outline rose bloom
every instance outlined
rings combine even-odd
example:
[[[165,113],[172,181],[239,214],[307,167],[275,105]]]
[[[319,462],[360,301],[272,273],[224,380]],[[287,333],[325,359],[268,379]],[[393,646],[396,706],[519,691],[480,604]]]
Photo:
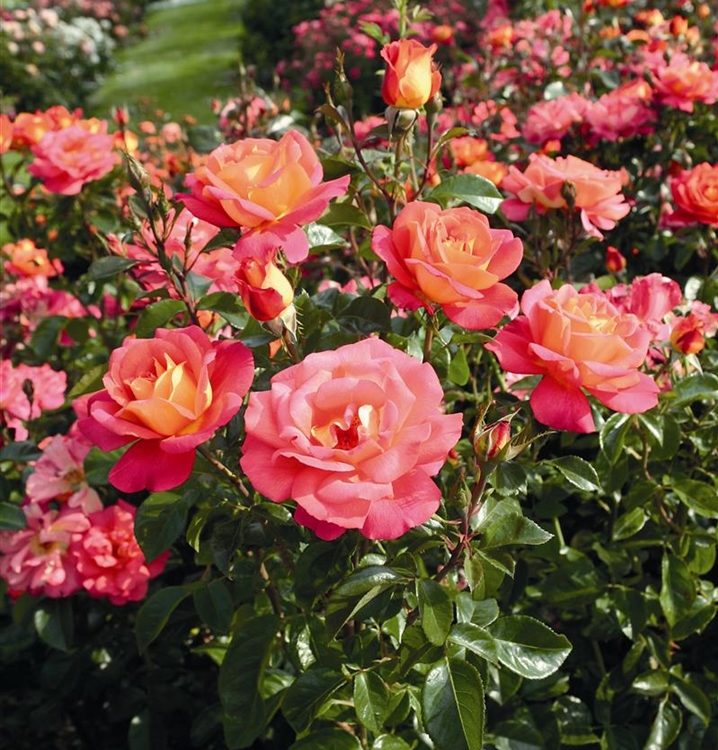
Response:
[[[92,447],[91,443],[74,429],[66,435],[56,435],[46,438],[39,443],[43,455],[33,463],[34,469],[27,480],[26,489],[28,502],[36,503],[59,502],[72,509],[79,509],[86,514],[102,509],[102,503],[96,491],[89,486],[85,478],[84,467],[84,459]]]
[[[704,323],[699,317],[693,314],[684,317],[680,317],[676,319],[671,329],[670,338],[671,346],[678,352],[685,355],[699,353],[705,347]]]
[[[441,76],[432,57],[438,48],[436,44],[426,47],[416,40],[403,39],[385,45],[380,53],[386,64],[381,90],[382,97],[387,105],[401,109],[417,109],[432,99],[439,90],[441,83]]]
[[[623,138],[629,138],[637,135],[650,133],[653,129],[652,124],[656,117],[654,110],[638,96],[629,96],[621,93],[617,90],[602,96],[586,108],[584,116],[594,136],[613,142]]]
[[[583,433],[596,430],[586,391],[611,410],[625,413],[646,412],[657,404],[658,387],[650,377],[638,371],[645,360],[651,335],[635,316],[622,313],[603,295],[594,293],[579,293],[569,283],[554,291],[547,279],[524,292],[521,303],[522,314],[503,328],[486,348],[495,353],[502,367],[510,373],[544,376],[530,396],[530,404],[536,420],[552,428]]]
[[[522,133],[528,142],[541,145],[553,139],[561,139],[567,134],[573,125],[582,122],[588,102],[576,92],[566,96],[558,97],[552,100],[542,101],[532,106],[529,110],[524,124],[522,128]]]
[[[76,400],[73,404],[81,418],[78,423],[80,429],[100,450],[111,451],[132,443],[109,474],[110,483],[126,493],[146,489],[160,491],[177,487],[189,477],[193,467],[196,447],[210,438],[238,412],[253,378],[253,360],[251,352],[240,342],[211,340],[198,325],[181,329],[158,329],[154,339],[126,339],[122,346],[110,354],[109,369],[103,380],[106,389]]]
[[[44,112],[38,111],[34,113],[23,112],[19,113],[13,122],[12,145],[12,150],[22,150],[36,145],[48,132],[63,129],[81,119],[82,111],[78,109],[71,113],[63,105],[55,105]]]
[[[468,329],[479,330],[493,326],[517,304],[517,294],[500,281],[516,270],[523,256],[523,243],[508,230],[490,228],[487,217],[475,210],[466,207],[443,209],[432,203],[416,201],[409,204],[400,212],[392,228],[377,226],[372,235],[372,249],[387,265],[388,270],[396,280],[388,286],[389,297],[397,306],[414,310],[424,306],[431,313],[437,304],[452,321]]]
[[[42,181],[44,186],[48,191],[64,195],[77,195],[85,184],[97,180],[110,172],[119,161],[119,157],[114,151],[114,136],[107,134],[107,123],[94,120],[83,120],[61,130],[48,132],[32,149],[36,158],[28,167],[28,172]]]
[[[241,227],[248,230],[238,242],[235,251],[237,258],[263,255],[281,247],[290,262],[296,263],[306,259],[309,250],[308,239],[300,227],[315,220],[324,212],[330,200],[345,193],[349,182],[349,176],[322,183],[323,170],[315,151],[305,137],[296,131],[289,131],[280,140],[247,138],[234,143],[221,145],[209,154],[206,163],[185,179],[191,193],[178,195],[192,214],[219,227]]]
[[[64,269],[61,262],[56,259],[50,260],[47,254],[47,250],[43,248],[38,248],[32,240],[27,238],[19,240],[15,243],[7,243],[2,246],[2,253],[9,259],[4,265],[5,271],[12,274],[23,277],[36,276],[52,277],[62,273]]]
[[[527,218],[531,205],[541,214],[551,209],[568,208],[568,203],[563,194],[569,185],[574,195],[573,204],[580,213],[582,225],[586,233],[599,239],[604,238],[600,230],[611,230],[618,221],[629,213],[630,209],[621,192],[624,177],[620,171],[603,170],[590,163],[571,155],[554,159],[542,154],[529,154],[529,164],[523,173],[513,165],[508,167],[508,173],[501,183],[501,188],[516,196],[503,201],[501,207],[504,213],[510,220],[521,221]]]
[[[245,258],[240,263],[236,276],[236,280],[243,303],[249,312],[258,321],[269,321],[275,319],[292,304],[294,297],[294,291],[289,281],[272,258],[264,262],[254,258]]]
[[[684,53],[678,52],[673,54],[668,64],[664,63],[662,57],[652,69],[654,89],[659,102],[664,105],[673,107],[686,112],[693,112],[695,101],[713,105],[718,98],[718,71],[712,71],[705,62],[693,61]]]
[[[663,224],[672,227],[680,227],[698,223],[718,227],[718,164],[714,165],[704,162],[689,170],[683,170],[677,175],[671,178],[670,185],[672,195],[676,210],[661,219]]]
[[[429,519],[439,506],[442,494],[431,478],[438,472],[461,434],[462,414],[443,414],[441,385],[431,365],[419,361],[374,337],[336,349],[310,354],[301,362],[273,376],[270,391],[251,392],[245,419],[246,431],[241,466],[256,490],[275,502],[293,499],[297,505],[295,520],[328,541],[352,528],[371,539],[393,539]]]
[[[27,592],[33,595],[43,595],[53,598],[67,597],[81,589],[81,583],[73,559],[68,550],[74,536],[83,534],[90,525],[85,513],[68,510],[43,510],[40,505],[32,503],[23,506],[27,527],[17,531],[0,531],[0,575],[8,584],[10,590],[14,595]]]
[[[113,605],[120,605],[141,600],[146,596],[149,580],[163,572],[169,552],[164,553],[148,564],[135,536],[134,529],[136,508],[120,499],[117,504],[90,514],[88,518],[89,528],[81,535],[75,537],[70,548],[83,589],[96,598],[107,597]]]

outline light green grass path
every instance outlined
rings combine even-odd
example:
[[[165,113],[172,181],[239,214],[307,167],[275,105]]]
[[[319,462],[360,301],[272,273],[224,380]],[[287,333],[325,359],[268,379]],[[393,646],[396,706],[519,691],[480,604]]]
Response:
[[[241,31],[240,10],[244,0],[168,0],[149,6],[145,20],[148,28],[147,37],[120,50],[117,57],[117,67],[91,99],[87,112],[102,117],[108,117],[112,106],[126,105],[145,114],[155,109],[161,109],[178,121],[185,115],[192,115],[202,124],[212,124],[217,120],[210,108],[212,98],[223,99],[237,92],[236,77],[239,55],[238,48]]]

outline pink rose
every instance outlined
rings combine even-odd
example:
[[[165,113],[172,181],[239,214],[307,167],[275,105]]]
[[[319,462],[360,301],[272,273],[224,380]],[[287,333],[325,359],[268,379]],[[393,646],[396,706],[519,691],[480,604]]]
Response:
[[[434,203],[416,201],[410,203],[401,211],[392,228],[377,226],[373,233],[372,248],[386,263],[389,271],[396,280],[389,285],[388,293],[392,301],[400,307],[415,309],[423,306],[433,313],[433,304],[439,305],[451,320],[468,329],[479,330],[493,326],[517,304],[517,293],[499,281],[517,269],[523,255],[523,244],[509,230],[491,229],[487,217],[477,211],[463,207],[443,210]]]
[[[335,350],[310,354],[301,362],[272,377],[270,391],[251,393],[245,418],[246,432],[241,465],[256,490],[275,502],[293,499],[297,504],[295,521],[312,529],[321,539],[334,539],[350,528],[372,539],[393,539],[429,519],[439,506],[442,493],[430,478],[438,472],[461,433],[462,415],[443,413],[443,392],[433,368],[373,337]]]
[[[0,575],[7,583],[13,593],[29,592],[34,595],[45,595],[52,598],[67,597],[81,589],[81,582],[69,550],[73,538],[85,532],[90,524],[84,513],[64,508],[60,510],[43,510],[40,505],[32,503],[24,505],[23,510],[26,517],[27,528],[16,531],[0,531]]]
[[[563,138],[569,131],[573,125],[582,122],[588,103],[583,97],[576,93],[546,101],[537,102],[529,110],[521,132],[529,143],[542,145],[551,140]]]
[[[159,329],[154,339],[126,339],[122,347],[111,353],[108,372],[103,379],[105,389],[75,401],[74,405],[80,416],[78,427],[94,444],[107,452],[132,443],[108,475],[112,485],[125,492],[168,490],[182,484],[192,472],[196,447],[210,438],[238,412],[253,379],[253,360],[251,352],[240,342],[211,340],[198,325],[182,329]]]
[[[262,255],[281,247],[290,262],[295,263],[306,259],[309,249],[308,241],[301,227],[317,219],[327,207],[330,200],[345,193],[349,182],[349,176],[323,183],[323,170],[315,151],[307,139],[297,131],[289,131],[279,140],[249,138],[220,146],[210,153],[205,164],[187,177],[186,184],[192,193],[177,195],[194,215],[219,227],[241,227],[247,230],[234,249],[238,258]]]
[[[36,157],[28,167],[28,172],[42,181],[48,191],[65,195],[76,195],[84,185],[100,178],[112,170],[119,161],[119,157],[114,151],[114,139],[112,135],[107,134],[107,122],[95,120],[82,120],[61,130],[47,132],[43,137],[32,149]]]
[[[162,573],[170,552],[163,553],[148,565],[135,536],[134,527],[136,508],[121,500],[117,504],[90,514],[88,518],[88,529],[81,535],[76,535],[70,548],[82,587],[94,598],[107,597],[112,604],[119,605],[141,600],[146,596],[149,580]]]
[[[586,391],[612,410],[624,413],[641,413],[657,405],[658,388],[652,379],[637,369],[645,362],[651,334],[634,315],[622,313],[602,294],[577,292],[569,283],[554,291],[546,279],[525,292],[521,301],[522,314],[503,328],[485,348],[495,353],[502,367],[510,373],[544,376],[529,398],[531,407],[537,420],[552,428],[577,432],[592,432],[595,427]]]

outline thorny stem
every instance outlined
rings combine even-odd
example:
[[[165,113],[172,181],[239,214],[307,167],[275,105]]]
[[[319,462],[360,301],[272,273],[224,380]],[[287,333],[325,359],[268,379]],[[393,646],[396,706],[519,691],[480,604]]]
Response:
[[[250,498],[250,493],[244,485],[240,477],[226,466],[204,446],[200,445],[197,449],[201,455],[209,461],[220,473],[231,481],[240,491],[246,498]]]

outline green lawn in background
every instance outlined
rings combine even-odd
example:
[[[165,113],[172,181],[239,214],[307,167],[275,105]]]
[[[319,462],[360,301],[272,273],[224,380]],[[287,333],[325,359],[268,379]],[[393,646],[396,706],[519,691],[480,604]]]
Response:
[[[210,108],[212,98],[222,99],[237,93],[236,77],[239,55],[238,47],[241,30],[240,10],[244,0],[165,0],[149,5],[145,20],[149,31],[147,37],[118,51],[117,67],[91,99],[87,113],[101,117],[108,117],[112,106],[126,105],[142,114],[160,108],[177,120],[190,114],[201,124],[212,124],[217,120]]]

